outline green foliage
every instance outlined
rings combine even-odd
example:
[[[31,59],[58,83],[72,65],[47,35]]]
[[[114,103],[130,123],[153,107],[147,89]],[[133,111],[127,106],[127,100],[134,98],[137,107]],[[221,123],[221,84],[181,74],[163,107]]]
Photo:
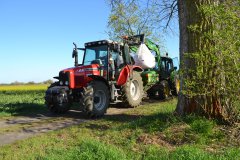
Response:
[[[172,123],[177,122],[177,121],[176,117],[172,116],[172,114],[170,113],[166,114],[159,113],[159,114],[148,116],[142,117],[144,118],[139,118],[139,119],[128,124],[127,127],[134,129],[134,128],[136,129],[140,128],[144,130],[146,132],[153,133],[158,131],[162,131],[169,127]]]
[[[206,160],[204,159],[213,160],[217,159],[220,160],[237,159],[240,155],[239,149],[230,149],[227,151],[221,154],[216,154],[216,153],[211,154],[207,152],[206,152],[202,149],[198,148],[197,146],[193,147],[193,146],[186,145],[186,146],[179,147],[179,148],[174,151],[175,152],[170,153],[169,158],[171,159],[188,160]]]
[[[0,91],[0,98],[1,96],[0,103],[0,117],[6,116],[17,115],[32,114],[30,113],[40,112],[38,113],[46,112],[46,107],[44,107],[44,90],[20,90],[16,91]]]
[[[164,160],[165,159],[169,159],[168,154],[169,156],[169,151],[167,149],[159,147],[154,146],[150,146],[146,148],[145,153],[142,158],[142,159],[149,160],[155,160],[160,159]]]
[[[160,44],[160,37],[161,37],[159,29],[160,27],[160,20],[159,7],[157,0],[147,1],[143,1],[135,0],[131,1],[127,0],[114,0],[116,1],[109,0],[109,2],[111,10],[108,21],[108,33],[111,39],[119,41],[121,36],[130,36],[138,34],[145,34],[146,37],[148,37],[156,42]]]
[[[213,122],[203,118],[202,119],[198,119],[194,118],[196,119],[191,123],[190,124],[191,129],[193,132],[203,134],[208,135],[212,134],[213,130],[214,124]]]
[[[89,160],[103,160],[110,159],[115,160],[122,159],[122,160],[126,159],[126,155],[119,149],[114,146],[102,143],[102,142],[92,139],[84,139],[86,140],[81,140],[73,147],[72,147],[70,151],[68,148],[59,150],[60,149],[54,149],[47,151],[49,152],[49,156],[48,154],[40,158],[45,159],[70,159]]]
[[[240,35],[240,1],[231,0],[217,4],[214,3],[198,6],[198,20],[194,20],[192,25],[188,27],[192,37],[192,45],[190,48],[190,53],[185,57],[186,59],[183,65],[183,73],[185,76],[183,91],[184,95],[191,97],[197,97],[197,102],[206,111],[211,106],[218,106],[222,112],[223,116],[228,120],[235,121],[237,117],[237,112],[240,111],[238,107],[240,99],[240,53],[240,43],[239,39]]]
[[[224,139],[224,136],[221,131],[215,129],[216,125],[217,124],[213,121],[208,120],[205,118],[194,116],[187,116],[186,119],[186,121],[188,121],[190,127],[185,130],[186,132],[187,138],[184,139],[187,141],[202,144],[208,144],[212,142],[210,141],[220,141]],[[189,119],[192,119],[190,122]]]
[[[195,144],[208,144],[213,142],[214,141],[220,141],[224,139],[224,133],[223,135],[221,131],[214,129],[216,128],[216,124],[214,121],[208,120],[202,117],[200,117],[193,115],[187,115],[186,117],[180,118],[175,122],[172,122],[170,126],[164,130],[162,131],[164,132],[166,136],[166,140],[172,143],[173,144],[177,144],[179,145],[188,143]]]
[[[198,160],[213,159],[213,158],[214,157],[209,154],[198,148],[197,148],[190,146],[185,146],[181,147],[177,149],[173,152],[170,155],[171,158],[170,159],[187,160]]]

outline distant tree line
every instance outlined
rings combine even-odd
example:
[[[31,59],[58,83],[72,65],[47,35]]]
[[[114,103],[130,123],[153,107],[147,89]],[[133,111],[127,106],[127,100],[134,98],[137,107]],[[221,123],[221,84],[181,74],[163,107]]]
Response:
[[[0,85],[27,85],[42,84],[50,84],[54,82],[53,80],[49,79],[50,80],[46,80],[42,82],[33,82],[35,81],[23,82],[15,81],[8,84],[6,83],[1,83]]]

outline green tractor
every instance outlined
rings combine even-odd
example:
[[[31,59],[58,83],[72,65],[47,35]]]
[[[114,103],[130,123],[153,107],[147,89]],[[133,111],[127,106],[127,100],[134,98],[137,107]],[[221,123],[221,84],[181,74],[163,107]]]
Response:
[[[159,46],[150,40],[144,38],[144,34],[140,34],[142,35],[131,36],[133,37],[128,37],[128,40],[131,42],[127,44],[129,44],[131,51],[136,53],[139,45],[144,43],[148,48],[151,52],[151,53],[155,55],[156,65],[154,68],[149,69],[145,69],[142,73],[142,77],[144,86],[146,86],[150,83],[149,87],[145,87],[145,91],[146,91],[149,98],[162,99],[162,100],[167,98],[173,95],[177,96],[179,91],[180,85],[178,71],[177,72],[178,66],[178,61],[177,57],[172,59],[173,58],[168,57],[167,53],[166,56],[161,56],[160,53]],[[153,86],[152,83],[156,83]]]

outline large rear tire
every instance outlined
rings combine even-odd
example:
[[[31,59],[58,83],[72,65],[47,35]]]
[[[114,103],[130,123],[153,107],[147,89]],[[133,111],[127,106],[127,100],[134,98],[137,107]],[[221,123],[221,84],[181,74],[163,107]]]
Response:
[[[135,107],[139,106],[142,101],[143,95],[143,83],[142,78],[139,72],[137,72],[133,71],[133,76],[131,80],[129,79],[123,87],[122,91],[123,93],[123,104],[126,107]]]
[[[147,90],[147,95],[149,98],[150,99],[158,99],[158,96],[156,96],[158,92],[159,85],[157,84],[153,85],[150,89]]]
[[[82,93],[82,99],[81,104],[84,108],[84,110],[87,114],[89,117],[94,118],[102,117],[105,114],[110,102],[110,98],[109,89],[107,85],[104,82],[100,81],[91,81],[86,88],[85,87]]]
[[[160,86],[159,97],[161,100],[164,100],[168,98],[169,96],[170,98],[170,88],[169,83],[165,80],[164,80],[160,82]]]

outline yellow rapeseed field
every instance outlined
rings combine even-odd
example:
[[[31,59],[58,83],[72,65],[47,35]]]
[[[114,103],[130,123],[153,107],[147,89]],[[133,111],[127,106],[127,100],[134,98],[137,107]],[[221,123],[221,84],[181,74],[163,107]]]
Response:
[[[49,85],[43,84],[37,84],[33,85],[0,85],[0,91],[14,91],[29,90],[46,90]]]

